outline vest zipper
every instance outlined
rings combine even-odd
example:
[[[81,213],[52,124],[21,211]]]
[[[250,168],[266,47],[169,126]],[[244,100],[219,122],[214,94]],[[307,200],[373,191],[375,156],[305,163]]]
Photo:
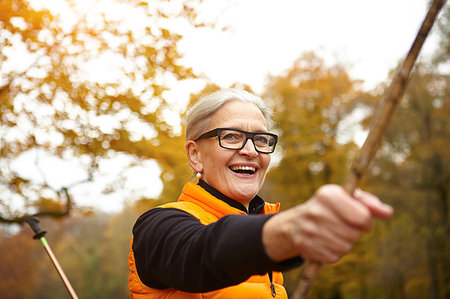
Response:
[[[276,292],[272,277],[272,272],[269,272],[268,275],[269,275],[270,285],[272,297],[276,298],[274,297],[276,297]]]

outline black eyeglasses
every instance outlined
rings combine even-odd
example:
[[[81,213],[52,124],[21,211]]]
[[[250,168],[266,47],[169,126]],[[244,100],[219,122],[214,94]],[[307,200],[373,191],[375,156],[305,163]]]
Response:
[[[262,153],[273,153],[277,142],[278,136],[272,133],[264,132],[247,132],[242,130],[230,128],[217,128],[203,134],[195,140],[213,137],[217,136],[219,141],[219,145],[223,148],[228,149],[238,150],[242,149],[245,145],[248,139],[252,140],[256,151]]]

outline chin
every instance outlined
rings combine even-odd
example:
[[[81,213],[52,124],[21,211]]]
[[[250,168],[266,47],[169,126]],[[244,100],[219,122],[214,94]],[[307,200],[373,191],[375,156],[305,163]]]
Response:
[[[230,194],[230,198],[240,202],[248,202],[256,196],[262,186],[261,181],[257,176],[249,177],[237,177],[234,173],[233,176],[228,178],[228,183],[229,182],[228,186]]]
[[[259,191],[259,187],[255,186],[239,186],[234,193],[234,194],[239,196],[239,199],[243,200],[248,202],[256,196]]]

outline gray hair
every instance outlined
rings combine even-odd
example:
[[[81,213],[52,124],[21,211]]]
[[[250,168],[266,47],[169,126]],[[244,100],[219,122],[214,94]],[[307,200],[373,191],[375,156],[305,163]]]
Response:
[[[187,112],[186,127],[186,140],[196,140],[204,131],[208,126],[212,116],[216,111],[229,101],[235,100],[255,104],[263,114],[269,128],[272,126],[273,122],[271,118],[272,113],[266,106],[260,97],[241,89],[234,88],[230,88],[217,91],[206,96],[197,101]]]

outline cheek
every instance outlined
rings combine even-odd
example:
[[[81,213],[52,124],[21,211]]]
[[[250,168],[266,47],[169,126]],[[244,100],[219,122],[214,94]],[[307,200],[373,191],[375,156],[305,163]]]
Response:
[[[271,156],[270,155],[266,155],[268,156],[262,157],[261,162],[263,167],[262,167],[265,173],[266,171],[267,173],[267,170],[270,164],[271,160]]]
[[[228,152],[228,151],[221,148],[215,144],[206,144],[200,148],[200,149],[203,154],[201,160],[205,173],[215,173],[219,171],[222,171],[224,167],[228,167],[228,163],[232,157],[232,153]]]

